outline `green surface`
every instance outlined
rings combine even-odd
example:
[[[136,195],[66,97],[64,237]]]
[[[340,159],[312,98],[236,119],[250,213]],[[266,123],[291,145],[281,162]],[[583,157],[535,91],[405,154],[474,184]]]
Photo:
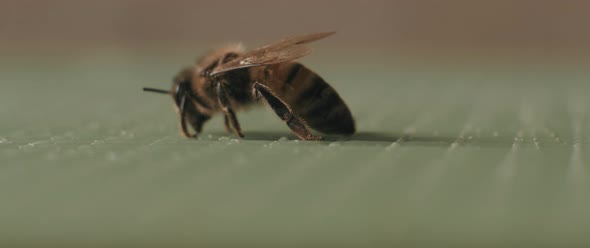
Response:
[[[220,115],[209,122],[198,141],[181,138],[171,98],[140,92],[140,86],[168,87],[173,74],[190,58],[185,55],[163,56],[106,52],[87,56],[3,59],[0,68],[0,242],[4,245],[187,245],[356,245],[379,244],[436,245],[471,244],[548,246],[590,243],[589,155],[589,75],[581,67],[504,65],[423,66],[405,66],[401,63],[346,64],[310,59],[303,61],[317,71],[340,92],[356,117],[359,134],[350,138],[330,137],[324,142],[299,142],[266,106],[238,113],[246,139],[239,139],[224,133]]]

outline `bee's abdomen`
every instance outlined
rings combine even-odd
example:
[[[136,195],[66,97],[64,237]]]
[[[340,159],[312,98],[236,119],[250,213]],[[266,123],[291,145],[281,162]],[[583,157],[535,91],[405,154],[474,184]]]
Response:
[[[354,120],[349,109],[334,89],[318,75],[300,64],[295,62],[282,64],[278,67],[279,71],[275,76],[274,85],[278,92],[291,107],[295,113],[305,120],[310,127],[323,133],[330,134],[353,134],[355,130]]]

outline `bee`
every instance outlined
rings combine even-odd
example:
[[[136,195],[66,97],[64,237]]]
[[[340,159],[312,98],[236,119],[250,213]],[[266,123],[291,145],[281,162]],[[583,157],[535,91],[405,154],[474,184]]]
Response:
[[[171,91],[149,88],[142,88],[146,91],[171,95],[175,102],[180,122],[180,130],[185,137],[194,138],[202,131],[203,124],[215,114],[221,112],[224,116],[225,129],[240,137],[244,137],[235,112],[264,101],[300,140],[322,140],[321,136],[312,135],[310,128],[325,134],[352,135],[355,131],[355,122],[349,109],[336,91],[320,76],[295,60],[311,53],[311,49],[306,44],[333,35],[334,31],[286,37],[277,42],[247,52],[239,45],[228,46],[210,52],[197,61],[196,65],[181,71],[174,77]],[[194,134],[189,131],[188,124],[192,127]]]

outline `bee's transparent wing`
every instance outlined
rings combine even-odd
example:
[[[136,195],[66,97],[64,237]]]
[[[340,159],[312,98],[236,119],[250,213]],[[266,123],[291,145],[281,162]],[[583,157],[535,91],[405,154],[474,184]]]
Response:
[[[291,45],[296,45],[308,43],[325,38],[329,36],[334,34],[336,32],[322,32],[320,33],[316,33],[301,35],[293,36],[289,36],[284,38],[280,41],[276,43],[263,47],[261,48],[274,47],[279,47]]]
[[[335,32],[325,32],[323,33],[318,33],[296,36],[287,37],[278,42],[256,49],[218,66],[211,71],[210,75],[214,75],[232,70],[250,67],[266,65],[279,63],[300,58],[311,53],[311,49],[303,44],[321,39],[333,34]]]
[[[265,65],[274,64],[296,59],[302,57],[311,53],[311,49],[304,45],[293,45],[291,46],[287,46],[283,48],[270,50],[269,49],[259,50],[258,49],[256,53],[248,54],[232,60],[217,67],[213,69],[210,75],[213,75],[237,69]]]

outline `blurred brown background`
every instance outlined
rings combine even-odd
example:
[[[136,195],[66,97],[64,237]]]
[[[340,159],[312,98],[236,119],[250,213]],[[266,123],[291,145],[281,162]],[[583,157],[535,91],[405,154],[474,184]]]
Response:
[[[5,54],[81,52],[98,48],[115,48],[185,49],[200,50],[220,42],[243,41],[250,47],[273,40],[284,35],[329,30],[338,30],[337,40],[329,42],[325,47],[336,48],[333,52],[393,54],[427,57],[468,56],[489,56],[515,58],[564,57],[571,59],[586,58],[590,53],[590,14],[590,2],[569,0],[561,1],[548,0],[486,1],[453,0],[449,1],[422,0],[366,1],[259,0],[249,1],[127,0],[82,1],[70,0],[42,1],[38,0],[1,0],[0,5],[0,51]]]

